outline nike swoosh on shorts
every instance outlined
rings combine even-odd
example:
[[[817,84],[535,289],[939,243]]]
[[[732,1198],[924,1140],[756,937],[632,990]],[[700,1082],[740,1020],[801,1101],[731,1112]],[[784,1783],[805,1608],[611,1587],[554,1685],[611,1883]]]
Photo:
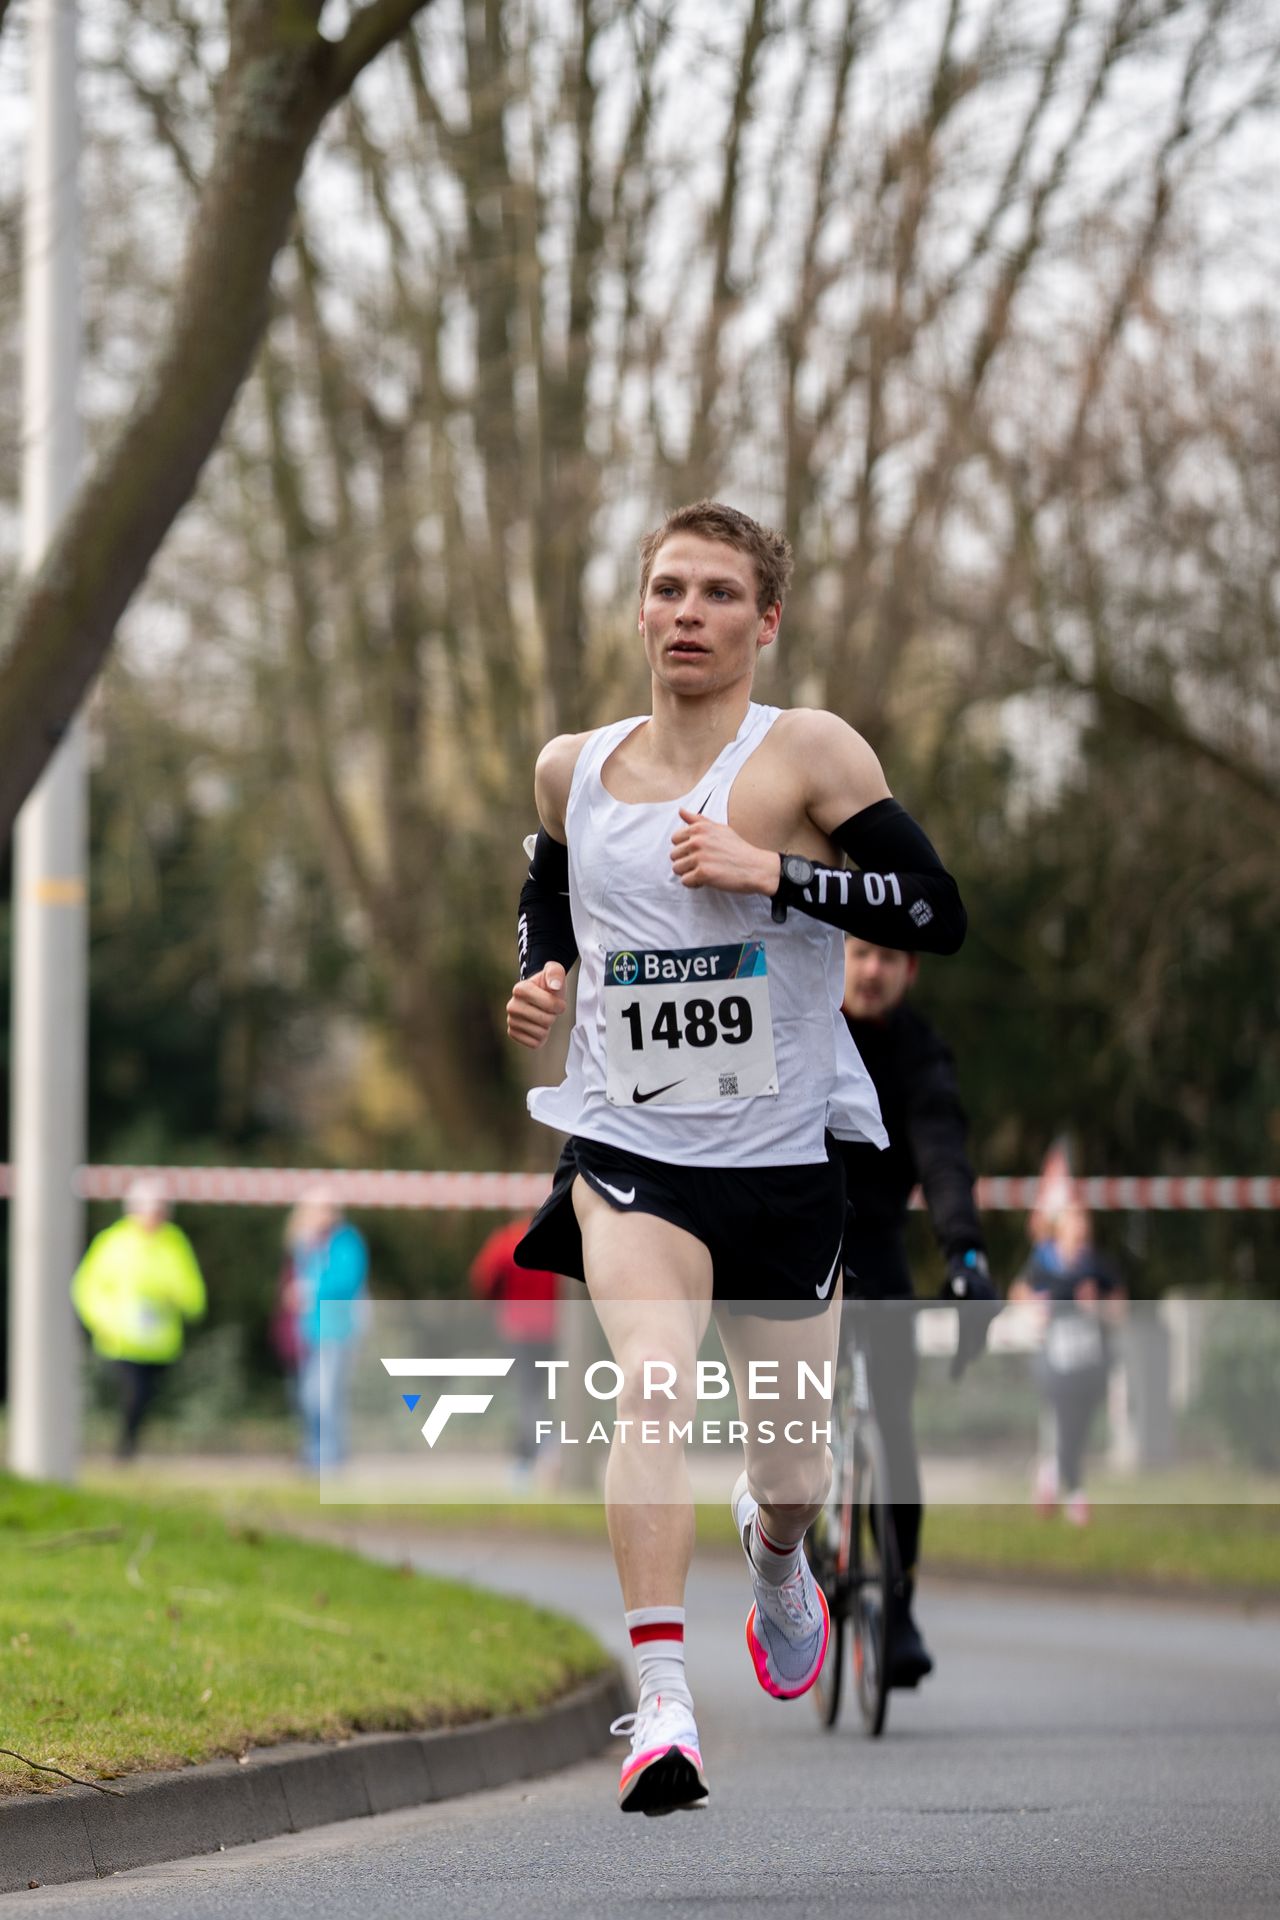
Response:
[[[682,1079],[677,1081],[649,1091],[641,1093],[637,1085],[633,1090],[633,1103],[642,1104],[652,1100],[682,1083]]]
[[[815,1289],[816,1297],[820,1300],[826,1299],[831,1289],[841,1257],[841,1248],[838,1247],[834,1261],[825,1281]]]
[[[613,1186],[595,1174],[588,1174],[588,1179],[604,1192],[610,1195],[622,1206],[630,1206],[636,1198],[636,1190],[633,1186],[629,1191],[625,1192]]]

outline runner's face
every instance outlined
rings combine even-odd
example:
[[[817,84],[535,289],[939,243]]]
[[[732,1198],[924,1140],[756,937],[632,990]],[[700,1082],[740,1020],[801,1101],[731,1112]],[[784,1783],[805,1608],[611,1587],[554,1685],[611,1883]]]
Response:
[[[902,1000],[916,976],[918,963],[915,955],[882,947],[853,938],[845,938],[845,988],[842,1006],[845,1013],[856,1019],[880,1019],[892,1012]]]
[[[779,604],[759,613],[755,564],[749,556],[726,543],[683,532],[667,539],[656,553],[639,615],[650,668],[659,683],[676,693],[696,694],[709,693],[751,676],[758,651],[775,638],[780,616]]]

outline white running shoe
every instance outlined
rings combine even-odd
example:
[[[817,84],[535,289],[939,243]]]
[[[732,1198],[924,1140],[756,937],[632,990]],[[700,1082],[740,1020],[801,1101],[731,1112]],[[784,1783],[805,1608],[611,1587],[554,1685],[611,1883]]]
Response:
[[[814,1579],[802,1546],[795,1571],[779,1586],[769,1585],[757,1572],[750,1551],[751,1532],[758,1512],[758,1503],[750,1492],[745,1471],[736,1483],[730,1503],[751,1571],[755,1600],[746,1622],[746,1641],[760,1686],[773,1697],[786,1700],[797,1698],[812,1687],[820,1675],[831,1635],[828,1603]]]
[[[1090,1503],[1082,1490],[1076,1489],[1067,1494],[1064,1504],[1064,1515],[1068,1523],[1076,1527],[1084,1527],[1090,1523],[1091,1515]]]
[[[1034,1484],[1034,1505],[1038,1514],[1045,1516],[1053,1514],[1057,1509],[1059,1497],[1058,1473],[1056,1463],[1052,1458],[1044,1458],[1037,1465]]]
[[[709,1792],[700,1754],[698,1734],[691,1705],[683,1700],[656,1695],[633,1712],[613,1721],[609,1732],[631,1738],[631,1752],[622,1767],[619,1785],[619,1810],[657,1815],[704,1804]]]

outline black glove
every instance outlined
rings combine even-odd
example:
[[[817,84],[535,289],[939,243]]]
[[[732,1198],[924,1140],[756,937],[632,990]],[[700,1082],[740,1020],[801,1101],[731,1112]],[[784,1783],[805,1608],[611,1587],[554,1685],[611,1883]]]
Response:
[[[951,1379],[958,1380],[973,1360],[984,1350],[990,1325],[1001,1309],[1002,1303],[992,1281],[986,1254],[976,1247],[948,1259],[941,1297],[953,1300],[960,1304],[957,1350],[950,1369]]]

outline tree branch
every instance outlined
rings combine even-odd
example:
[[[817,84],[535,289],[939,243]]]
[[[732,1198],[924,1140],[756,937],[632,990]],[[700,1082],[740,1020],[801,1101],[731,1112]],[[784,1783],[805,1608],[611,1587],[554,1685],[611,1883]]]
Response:
[[[116,1797],[124,1797],[120,1789],[103,1786],[99,1782],[67,1772],[59,1767],[46,1763],[41,1763],[16,1750],[0,1747],[0,1754],[17,1759],[30,1768],[53,1774],[74,1784],[90,1787],[95,1791]],[[0,25],[3,25],[3,7],[6,0],[0,0]]]
[[[200,182],[196,165],[179,132],[172,108],[173,94],[164,88],[148,84],[125,53],[118,56],[111,65],[127,82],[141,106],[145,110],[159,140],[170,154],[184,183],[193,194],[199,194]]]
[[[370,0],[370,4],[354,17],[346,33],[337,46],[332,68],[333,87],[332,102],[336,102],[348,91],[366,67],[409,26],[415,16],[430,4],[430,0]]]
[[[283,416],[282,379],[276,356],[268,348],[261,360],[261,378],[269,431],[271,479],[282,530],[293,611],[286,633],[301,726],[305,736],[307,785],[339,856],[345,878],[375,927],[384,932],[386,889],[365,861],[354,826],[343,803],[334,772],[327,720],[323,679],[314,651],[315,630],[319,623],[318,597],[312,575],[316,538],[302,496],[300,471],[288,445]]]
[[[727,133],[720,197],[709,222],[706,240],[713,259],[711,295],[697,351],[696,391],[692,407],[692,425],[678,490],[685,499],[702,494],[709,483],[714,454],[714,413],[723,374],[721,350],[725,329],[741,300],[730,276],[730,262],[742,195],[742,151],[752,123],[754,92],[762,50],[769,31],[767,0],[754,0],[743,29],[734,96]]]
[[[1280,790],[1257,768],[1239,759],[1191,727],[1173,700],[1160,703],[1143,698],[1120,686],[1111,674],[1087,676],[1074,673],[1059,658],[1054,664],[1061,678],[1077,690],[1093,694],[1100,704],[1146,737],[1166,745],[1174,746],[1217,771],[1257,808],[1259,804],[1272,821],[1280,821]]]

